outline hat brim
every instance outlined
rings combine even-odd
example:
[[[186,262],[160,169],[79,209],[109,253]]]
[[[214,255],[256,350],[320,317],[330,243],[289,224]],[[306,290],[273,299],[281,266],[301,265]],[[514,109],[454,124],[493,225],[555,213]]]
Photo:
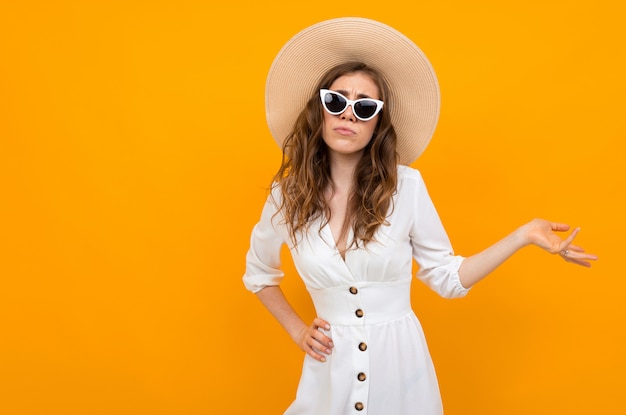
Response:
[[[409,164],[418,158],[432,138],[439,117],[440,105],[440,91],[435,73],[425,54],[406,36],[389,26],[373,20],[349,17],[327,20],[304,29],[289,40],[278,53],[270,69],[266,83],[266,116],[270,131],[279,146],[292,130],[297,117],[313,94],[315,86],[326,72],[339,64],[350,61],[362,62],[380,72],[387,81],[390,87],[391,117],[397,136],[397,149],[400,164]]]

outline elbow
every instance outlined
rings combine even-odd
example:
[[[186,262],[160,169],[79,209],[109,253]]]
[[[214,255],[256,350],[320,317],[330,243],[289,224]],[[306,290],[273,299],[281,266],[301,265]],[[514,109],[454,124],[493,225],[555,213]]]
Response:
[[[463,262],[464,258],[460,256],[456,256],[445,266],[438,266],[430,268],[420,269],[418,272],[417,277],[425,283],[442,297],[448,299],[460,298],[465,297],[471,288],[471,284],[461,278],[460,268]]]
[[[460,298],[466,296],[470,289],[469,287],[465,287],[462,283],[457,272],[447,272],[434,275],[431,273],[418,275],[419,279],[426,283],[429,287],[443,298],[449,299]]]
[[[448,299],[454,299],[461,298],[465,297],[468,293],[471,287],[467,288],[460,284],[459,283],[457,287],[451,287],[451,289],[442,293],[440,293],[441,297]]]
[[[461,288],[461,289],[466,290],[466,291],[471,289],[474,285],[475,284],[463,278],[463,277],[460,273],[459,275],[458,282]]]

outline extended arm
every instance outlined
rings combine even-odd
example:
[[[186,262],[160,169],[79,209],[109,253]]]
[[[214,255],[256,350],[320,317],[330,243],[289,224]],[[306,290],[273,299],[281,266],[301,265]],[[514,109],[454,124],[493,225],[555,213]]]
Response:
[[[569,225],[538,219],[534,219],[483,251],[464,260],[459,270],[459,276],[462,285],[467,288],[471,287],[490,273],[521,248],[533,244],[553,254],[560,254],[566,261],[583,266],[590,267],[589,260],[596,260],[597,256],[585,253],[581,247],[571,244],[579,231],[577,227],[566,239],[562,239],[554,232],[563,232],[570,229]]]

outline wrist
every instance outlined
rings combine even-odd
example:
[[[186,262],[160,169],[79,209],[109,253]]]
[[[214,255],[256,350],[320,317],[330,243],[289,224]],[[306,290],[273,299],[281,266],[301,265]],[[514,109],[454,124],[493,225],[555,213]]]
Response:
[[[289,334],[293,341],[299,344],[303,336],[303,333],[307,330],[308,326],[302,321],[300,319],[300,321],[288,330]]]
[[[532,244],[531,231],[532,225],[532,221],[523,225],[516,230],[513,235],[518,246],[521,248]]]

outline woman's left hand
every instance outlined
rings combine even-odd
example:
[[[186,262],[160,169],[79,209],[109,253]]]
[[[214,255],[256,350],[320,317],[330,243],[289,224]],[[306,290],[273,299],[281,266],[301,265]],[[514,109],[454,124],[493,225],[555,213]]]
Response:
[[[554,232],[564,232],[570,229],[570,225],[539,219],[534,219],[526,225],[526,234],[529,242],[553,254],[559,254],[565,261],[587,267],[592,267],[589,261],[599,259],[596,255],[586,253],[582,247],[572,244],[573,241],[581,229],[579,228],[574,229],[567,238],[562,239]]]

